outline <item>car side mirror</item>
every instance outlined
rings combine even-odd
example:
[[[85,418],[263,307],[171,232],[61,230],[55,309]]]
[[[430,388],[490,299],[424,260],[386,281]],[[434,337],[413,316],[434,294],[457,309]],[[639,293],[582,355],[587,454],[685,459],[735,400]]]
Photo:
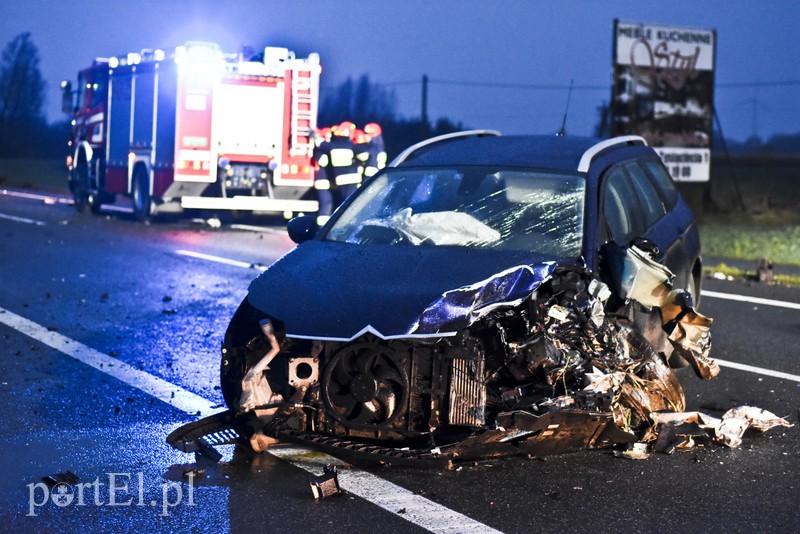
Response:
[[[291,240],[296,243],[299,244],[312,239],[315,237],[319,229],[319,227],[314,216],[302,216],[291,219],[287,224],[287,228],[288,234]]]

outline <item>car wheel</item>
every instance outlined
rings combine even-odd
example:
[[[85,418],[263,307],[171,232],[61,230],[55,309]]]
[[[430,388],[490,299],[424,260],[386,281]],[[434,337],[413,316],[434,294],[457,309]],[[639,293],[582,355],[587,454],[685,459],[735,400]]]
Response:
[[[143,222],[150,221],[152,214],[152,202],[150,194],[149,181],[144,167],[138,166],[134,172],[132,187],[132,194],[134,217],[137,221]]]

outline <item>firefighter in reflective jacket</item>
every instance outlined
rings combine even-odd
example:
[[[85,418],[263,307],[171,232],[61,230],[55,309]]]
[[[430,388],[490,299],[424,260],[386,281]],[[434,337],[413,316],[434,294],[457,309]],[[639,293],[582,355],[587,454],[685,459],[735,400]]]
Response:
[[[352,137],[354,151],[359,175],[361,176],[363,182],[368,159],[369,159],[369,138],[363,130],[357,129]]]
[[[364,177],[370,177],[386,166],[387,158],[381,127],[376,122],[365,124],[364,131],[368,139],[367,148],[368,156],[365,163]]]
[[[358,172],[358,168],[351,137],[355,129],[353,122],[346,121],[332,128],[332,137],[330,143],[330,171],[328,175],[332,182],[332,189],[334,197],[336,207],[360,185],[362,178]]]
[[[323,128],[315,131],[314,138],[315,144],[313,153],[313,157],[315,164],[315,178],[314,187],[316,191],[319,204],[319,210],[317,218],[317,224],[321,226],[325,224],[329,218],[333,210],[333,193],[331,189],[331,179],[332,171],[330,163],[330,152],[331,128]]]

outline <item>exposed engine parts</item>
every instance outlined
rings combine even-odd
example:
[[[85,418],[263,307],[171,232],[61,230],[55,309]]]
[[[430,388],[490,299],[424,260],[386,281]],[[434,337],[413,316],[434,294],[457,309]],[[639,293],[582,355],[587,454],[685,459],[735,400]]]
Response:
[[[682,435],[676,429],[686,405],[683,389],[667,362],[677,355],[689,361],[702,379],[712,379],[720,370],[709,357],[711,320],[694,310],[690,293],[671,289],[643,253],[634,250],[641,277],[635,273],[618,292],[574,269],[561,269],[552,264],[510,269],[483,282],[448,292],[424,311],[407,336],[385,339],[368,332],[351,341],[302,339],[286,336],[280,320],[266,317],[245,300],[234,317],[224,340],[221,376],[223,394],[230,409],[226,421],[259,452],[278,440],[300,440],[322,449],[354,450],[380,456],[388,461],[416,459],[459,460],[515,454],[544,455],[583,448],[655,443],[662,428],[661,448],[673,450]],[[789,424],[769,413],[752,423],[754,409],[746,409],[747,417],[719,423],[719,443],[735,444],[746,427]],[[199,422],[175,438],[185,450],[204,426]],[[223,423],[211,417],[205,425],[216,432]],[[688,415],[692,421],[711,419]],[[722,434],[725,428],[734,428],[737,432]]]

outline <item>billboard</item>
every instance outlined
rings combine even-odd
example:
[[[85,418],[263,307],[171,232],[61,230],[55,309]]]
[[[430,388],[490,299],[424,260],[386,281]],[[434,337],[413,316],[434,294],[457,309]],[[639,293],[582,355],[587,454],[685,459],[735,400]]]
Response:
[[[617,135],[636,134],[645,138],[663,160],[675,181],[692,182],[707,182],[710,175],[710,155],[713,109],[714,75],[716,32],[712,29],[701,29],[615,21],[614,26],[612,110],[612,134]]]

